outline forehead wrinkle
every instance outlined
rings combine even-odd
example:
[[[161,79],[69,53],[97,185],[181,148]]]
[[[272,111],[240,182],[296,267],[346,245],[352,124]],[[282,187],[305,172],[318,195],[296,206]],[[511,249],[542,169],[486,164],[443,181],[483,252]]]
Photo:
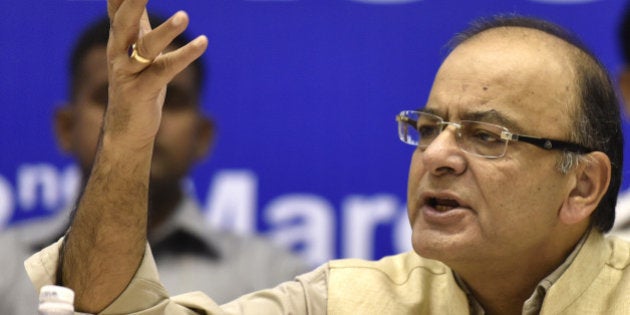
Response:
[[[428,108],[424,108],[419,110],[421,112],[430,114],[438,116],[444,119],[446,119],[445,115],[444,115],[439,111],[434,109]]]
[[[511,131],[519,133],[524,130],[516,119],[505,113],[501,113],[495,109],[479,110],[472,110],[458,115],[457,119],[447,117],[438,110],[430,108],[426,108],[419,111],[426,113],[435,115],[440,117],[447,121],[451,121],[456,122],[464,120],[472,121],[476,121],[495,124],[505,127]]]

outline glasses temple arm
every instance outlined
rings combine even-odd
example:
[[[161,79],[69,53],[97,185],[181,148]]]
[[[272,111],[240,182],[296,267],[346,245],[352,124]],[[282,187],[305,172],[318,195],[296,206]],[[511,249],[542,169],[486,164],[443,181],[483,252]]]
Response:
[[[548,139],[544,138],[539,138],[521,135],[513,135],[512,140],[517,141],[526,142],[547,150],[562,150],[582,154],[588,153],[593,151],[595,151],[579,144],[557,140]]]

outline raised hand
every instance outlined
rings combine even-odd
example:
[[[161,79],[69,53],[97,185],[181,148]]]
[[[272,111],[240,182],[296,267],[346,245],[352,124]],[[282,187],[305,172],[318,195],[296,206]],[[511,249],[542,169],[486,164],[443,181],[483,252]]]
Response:
[[[207,46],[206,36],[200,36],[181,48],[167,52],[163,52],[177,35],[184,31],[188,24],[188,15],[179,11],[163,24],[151,31],[145,7],[148,0],[108,0],[108,11],[111,21],[110,36],[107,49],[109,80],[109,98],[97,155],[91,173],[79,202],[76,214],[63,246],[60,265],[62,284],[74,289],[76,310],[94,313],[101,311],[119,296],[129,284],[142,260],[146,244],[148,185],[153,145],[161,120],[161,114],[167,83],[177,74],[203,53]]]
[[[206,36],[200,36],[187,45],[173,51],[162,53],[175,37],[185,30],[188,24],[188,17],[185,12],[179,11],[163,24],[151,31],[145,8],[147,0],[108,1],[108,10],[111,21],[110,37],[107,50],[109,70],[109,101],[105,122],[106,135],[122,136],[129,145],[142,147],[151,144],[160,124],[161,111],[167,83],[182,70],[203,53],[207,46]],[[134,47],[132,57],[129,56],[130,47]]]

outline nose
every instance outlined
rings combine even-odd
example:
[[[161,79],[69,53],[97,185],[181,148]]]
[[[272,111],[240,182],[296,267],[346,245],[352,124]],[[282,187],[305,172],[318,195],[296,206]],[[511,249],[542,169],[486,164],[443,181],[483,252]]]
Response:
[[[457,134],[459,131],[457,127],[453,125],[448,125],[421,153],[422,155],[422,160],[426,169],[432,174],[437,176],[441,176],[449,174],[461,174],[466,170],[467,162],[464,152],[459,147],[457,143]]]

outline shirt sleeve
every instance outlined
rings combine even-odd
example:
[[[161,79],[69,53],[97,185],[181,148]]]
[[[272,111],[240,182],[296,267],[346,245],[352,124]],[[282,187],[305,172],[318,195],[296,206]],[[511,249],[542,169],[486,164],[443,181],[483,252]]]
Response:
[[[167,314],[171,315],[188,314],[212,314],[221,315],[252,314],[326,314],[328,265],[323,265],[315,270],[297,277],[294,281],[285,282],[274,288],[260,291],[245,295],[227,304],[220,306],[202,292],[192,292],[173,297],[169,297],[168,293],[160,282],[158,272],[150,248],[147,243],[144,257],[138,270],[129,285],[117,299],[99,314],[129,314],[148,315]],[[28,275],[38,291],[43,286],[47,284],[54,284],[60,247],[62,239],[27,259],[25,265]]]

